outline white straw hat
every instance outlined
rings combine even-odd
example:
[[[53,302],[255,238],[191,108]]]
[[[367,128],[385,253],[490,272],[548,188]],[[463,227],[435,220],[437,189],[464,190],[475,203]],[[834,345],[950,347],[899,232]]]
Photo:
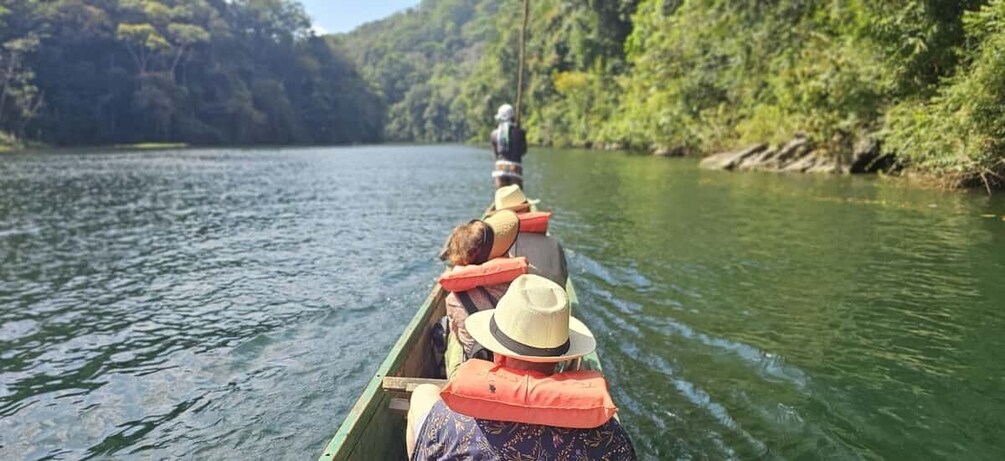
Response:
[[[487,212],[490,216],[500,210],[512,210],[519,213],[527,212],[531,210],[531,206],[539,203],[539,200],[528,199],[523,192],[519,185],[508,185],[500,188],[496,190],[493,204]]]
[[[594,352],[596,345],[595,338],[588,328],[578,319],[571,317],[571,308],[565,291],[557,284],[543,277],[527,274],[515,279],[499,302],[496,309],[486,310],[473,314],[466,319],[465,326],[472,338],[485,348],[497,354],[530,362],[562,362]]]
[[[520,211],[524,209],[529,209],[530,203],[519,185],[509,185],[497,189],[495,193],[494,206],[494,210],[509,210]]]

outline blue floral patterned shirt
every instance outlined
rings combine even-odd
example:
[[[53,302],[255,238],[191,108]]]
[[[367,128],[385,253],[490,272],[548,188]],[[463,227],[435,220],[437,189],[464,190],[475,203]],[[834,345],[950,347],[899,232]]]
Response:
[[[604,425],[594,429],[576,429],[476,419],[453,412],[441,401],[434,405],[419,432],[412,461],[429,460],[571,460],[575,461],[598,460],[622,461],[637,459],[627,433],[614,417]]]

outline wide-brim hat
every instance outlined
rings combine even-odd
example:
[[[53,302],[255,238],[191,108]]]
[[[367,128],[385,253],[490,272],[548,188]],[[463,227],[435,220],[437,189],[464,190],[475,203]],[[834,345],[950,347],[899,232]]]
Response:
[[[519,219],[514,211],[505,210],[487,217],[483,220],[487,227],[486,244],[489,249],[486,260],[493,259],[505,255],[514,244],[519,233]]]
[[[564,289],[557,284],[541,276],[526,274],[515,279],[494,309],[477,312],[466,319],[465,326],[472,338],[485,348],[497,354],[529,362],[547,363],[568,361],[591,353],[596,349],[596,340],[585,324],[571,316],[571,307]]]
[[[491,215],[501,210],[512,210],[519,213],[527,212],[531,210],[532,205],[539,203],[539,200],[528,199],[523,192],[519,185],[508,185],[500,188],[496,190],[494,199],[492,204],[485,214]]]
[[[507,185],[496,190],[493,205],[494,210],[505,210],[524,211],[529,210],[531,204],[523,192],[519,185]]]

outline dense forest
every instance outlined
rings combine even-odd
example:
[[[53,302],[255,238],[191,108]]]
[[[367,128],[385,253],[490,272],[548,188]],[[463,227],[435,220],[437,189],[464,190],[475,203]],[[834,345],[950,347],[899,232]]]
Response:
[[[682,154],[707,154],[761,142],[783,143],[798,136],[813,139],[822,155],[845,156],[864,141],[880,145],[901,170],[935,175],[954,185],[1001,185],[1005,168],[1005,0],[816,0],[532,0],[528,50],[529,81],[524,115],[532,141],[544,145],[631,148]],[[346,37],[347,50],[367,79],[376,83],[389,109],[385,135],[390,139],[424,141],[486,139],[496,105],[515,99],[521,0],[424,0],[417,8],[358,29]]]
[[[311,31],[311,24],[299,1],[285,0],[0,0],[0,134],[0,144],[18,139],[62,145],[182,142],[195,144],[328,143],[372,142],[380,140],[384,118],[383,101],[360,76],[334,37],[316,37]]]
[[[796,137],[812,140],[819,155],[843,157],[863,143],[880,146],[900,170],[937,176],[954,185],[1002,187],[1005,165],[1005,0],[531,0],[524,121],[532,141],[540,145],[638,149],[673,154],[708,154],[762,142],[781,144]],[[0,144],[12,137],[60,145],[183,142],[196,144],[335,143],[390,141],[440,142],[485,140],[497,105],[515,100],[522,0],[422,0],[418,6],[343,35],[317,37],[298,2],[291,0],[0,0]]]

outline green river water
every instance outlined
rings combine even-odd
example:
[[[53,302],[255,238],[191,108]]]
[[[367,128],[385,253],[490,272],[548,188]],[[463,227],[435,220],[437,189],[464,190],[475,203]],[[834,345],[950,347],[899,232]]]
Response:
[[[434,256],[450,228],[475,216],[491,199],[490,158],[484,149],[461,146],[381,146],[356,148],[187,150],[154,152],[60,151],[0,156],[0,459],[315,459],[442,270]],[[919,189],[896,179],[701,172],[694,161],[608,153],[536,150],[526,160],[528,192],[555,213],[552,229],[566,247],[582,305],[578,312],[599,338],[600,355],[626,426],[642,459],[1003,459],[1005,452],[1005,202],[998,196]]]

